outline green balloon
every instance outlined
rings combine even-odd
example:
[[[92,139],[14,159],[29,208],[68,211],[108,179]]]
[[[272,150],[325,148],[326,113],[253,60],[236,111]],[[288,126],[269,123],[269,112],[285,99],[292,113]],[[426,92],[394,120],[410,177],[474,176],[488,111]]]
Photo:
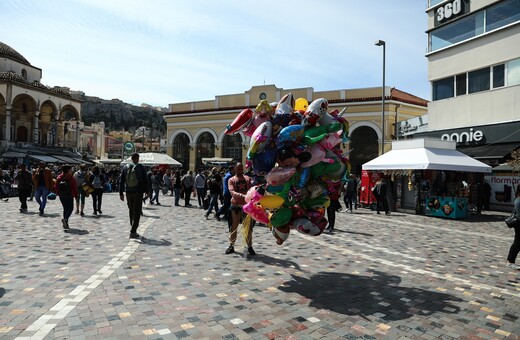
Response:
[[[274,211],[270,217],[270,222],[273,227],[277,227],[282,226],[286,224],[290,221],[292,216],[292,212],[290,208],[284,207],[282,207]]]

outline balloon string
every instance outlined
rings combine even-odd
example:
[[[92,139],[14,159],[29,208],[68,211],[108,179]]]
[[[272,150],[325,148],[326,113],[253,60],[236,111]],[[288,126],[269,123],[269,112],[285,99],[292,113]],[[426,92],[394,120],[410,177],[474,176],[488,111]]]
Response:
[[[251,233],[252,217],[248,214],[247,214],[243,221],[243,227],[242,227],[244,239],[244,246],[247,248],[249,246],[249,242],[248,237],[249,235],[249,238],[252,237]]]

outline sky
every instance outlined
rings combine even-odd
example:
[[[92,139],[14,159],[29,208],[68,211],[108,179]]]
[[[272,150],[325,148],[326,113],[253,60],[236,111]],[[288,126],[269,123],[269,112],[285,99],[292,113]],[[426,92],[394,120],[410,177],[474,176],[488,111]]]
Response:
[[[34,66],[42,69],[42,83],[49,86],[63,86],[105,99],[116,98],[135,105],[145,103],[166,108],[171,103],[211,100],[220,95],[244,93],[253,86],[271,84],[284,89],[312,87],[316,92],[382,86],[383,47],[374,46],[377,39],[386,41],[386,84],[430,101],[430,86],[427,80],[427,27],[426,0],[265,0],[259,1],[239,0],[0,0],[0,40],[20,53]]]

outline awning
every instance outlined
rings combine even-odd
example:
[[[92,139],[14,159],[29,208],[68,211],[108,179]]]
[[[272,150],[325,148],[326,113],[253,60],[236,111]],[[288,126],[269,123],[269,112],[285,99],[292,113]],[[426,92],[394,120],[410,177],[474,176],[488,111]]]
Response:
[[[23,158],[27,155],[25,153],[10,151],[9,151],[2,154],[1,157],[8,158]]]
[[[437,170],[486,173],[491,173],[491,167],[460,152],[455,149],[455,142],[445,141],[419,139],[415,140],[396,142],[392,142],[392,150],[361,166],[363,170]]]
[[[28,157],[33,159],[47,163],[62,163],[62,161],[50,156],[44,155],[33,155],[29,154]]]
[[[202,163],[205,165],[226,165],[230,163],[234,163],[233,158],[225,158],[213,157],[211,158],[202,158]]]
[[[153,166],[158,165],[162,165],[181,166],[182,164],[173,158],[165,154],[157,153],[139,153],[139,163],[144,165]],[[120,164],[127,164],[132,163],[131,157],[129,157]]]
[[[493,144],[480,146],[466,147],[461,147],[457,150],[471,157],[478,159],[502,159],[510,153],[519,147],[520,147],[520,143],[501,143],[499,144]]]
[[[84,161],[73,158],[61,155],[52,155],[52,157],[54,157],[59,160],[60,160],[60,163],[73,164],[80,164]]]

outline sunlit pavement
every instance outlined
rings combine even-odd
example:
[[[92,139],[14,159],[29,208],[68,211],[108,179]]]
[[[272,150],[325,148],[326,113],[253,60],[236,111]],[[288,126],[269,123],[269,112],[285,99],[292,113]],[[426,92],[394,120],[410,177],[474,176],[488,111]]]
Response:
[[[73,214],[69,232],[64,232],[60,221],[61,207],[58,200],[50,202],[43,217],[38,216],[36,202],[29,202],[29,213],[20,215],[18,199],[12,197],[8,203],[0,202],[0,335],[1,339],[55,338],[218,339],[293,339],[334,338],[485,339],[520,339],[520,272],[505,267],[505,261],[514,233],[504,225],[505,213],[492,212],[463,221],[450,220],[396,213],[386,216],[364,209],[337,214],[337,232],[311,237],[294,232],[285,243],[279,247],[266,227],[257,226],[254,231],[255,256],[244,256],[240,243],[235,247],[237,254],[223,255],[227,245],[227,224],[211,218],[206,221],[200,208],[174,207],[171,196],[160,196],[162,206],[146,206],[139,231],[145,238],[141,240],[129,239],[128,210],[117,194],[105,194],[101,216],[93,216],[89,198],[85,217]]]

